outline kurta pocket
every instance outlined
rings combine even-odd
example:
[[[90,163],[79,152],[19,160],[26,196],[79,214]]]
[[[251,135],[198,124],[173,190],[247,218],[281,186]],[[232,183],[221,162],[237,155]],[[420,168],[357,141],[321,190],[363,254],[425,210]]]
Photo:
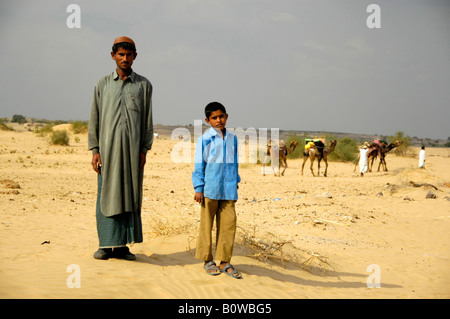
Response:
[[[142,105],[140,97],[133,95],[129,94],[131,95],[128,95],[127,104],[126,102],[127,108],[131,111],[140,112],[140,106]]]

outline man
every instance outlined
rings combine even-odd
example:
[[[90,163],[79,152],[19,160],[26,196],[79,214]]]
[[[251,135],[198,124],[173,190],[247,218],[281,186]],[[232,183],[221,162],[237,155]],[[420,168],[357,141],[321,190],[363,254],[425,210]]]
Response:
[[[365,143],[364,145],[360,147],[360,155],[359,164],[360,172],[360,176],[364,176],[364,173],[366,173],[368,169],[368,156],[369,150],[367,144]]]
[[[128,249],[127,244],[143,242],[141,218],[140,214],[142,201],[143,170],[146,162],[147,151],[151,149],[153,138],[152,105],[151,101],[152,93],[152,85],[146,78],[135,73],[131,67],[137,55],[134,41],[128,37],[115,38],[111,55],[117,66],[113,73],[102,78],[98,81],[95,87],[89,125],[88,142],[93,154],[92,161],[93,170],[98,174],[98,188],[96,214],[99,243],[99,249],[94,255],[95,259],[121,258],[134,261],[135,257]]]
[[[424,170],[425,166],[426,157],[425,150],[425,146],[422,146],[420,151],[419,154],[419,168],[423,168]]]

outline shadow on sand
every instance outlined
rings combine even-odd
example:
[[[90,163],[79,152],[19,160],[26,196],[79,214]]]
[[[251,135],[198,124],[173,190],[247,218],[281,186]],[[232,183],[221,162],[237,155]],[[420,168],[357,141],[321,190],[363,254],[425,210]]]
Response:
[[[323,269],[312,266],[308,266],[308,271],[301,267],[287,262],[282,265],[278,262],[268,261],[265,262],[259,261],[256,263],[240,263],[234,266],[244,275],[264,276],[280,282],[290,282],[295,284],[315,287],[354,288],[367,288],[366,278],[369,277],[367,273],[362,274],[336,271],[324,271]],[[195,249],[182,251],[166,254],[153,254],[149,255],[141,254],[136,254],[136,262],[147,263],[163,267],[170,266],[182,266],[198,264],[201,268],[202,262],[194,258]],[[236,244],[235,256],[242,256],[247,258],[245,252],[246,248]],[[382,282],[382,288],[402,288],[402,286]],[[314,280],[302,278],[303,273],[305,277],[316,276],[322,280]],[[350,280],[343,279],[350,276]],[[356,279],[361,277],[361,281]]]

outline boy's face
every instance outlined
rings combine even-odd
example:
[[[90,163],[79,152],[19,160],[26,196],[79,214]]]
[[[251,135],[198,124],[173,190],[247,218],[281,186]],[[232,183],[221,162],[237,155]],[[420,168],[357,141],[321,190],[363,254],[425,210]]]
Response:
[[[124,48],[120,48],[115,52],[117,53],[111,52],[111,56],[113,60],[115,60],[116,63],[118,68],[125,72],[131,69],[131,67],[137,55],[137,53],[136,53],[131,50],[123,49]]]
[[[228,117],[228,113],[224,113],[220,110],[216,110],[218,111],[213,111],[209,117],[205,119],[207,123],[211,125],[211,127],[221,130],[224,130],[226,126],[226,122]]]

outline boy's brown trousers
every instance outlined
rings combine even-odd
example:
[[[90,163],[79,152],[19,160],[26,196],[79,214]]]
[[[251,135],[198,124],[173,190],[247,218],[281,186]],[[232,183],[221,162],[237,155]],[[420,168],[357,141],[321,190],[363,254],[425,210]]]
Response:
[[[200,225],[200,229],[195,258],[207,261],[213,260],[212,249],[212,229],[215,216],[216,218],[216,247],[215,260],[219,261],[230,262],[232,255],[234,244],[236,229],[236,224],[235,201],[231,200],[212,200],[205,197],[201,208]]]

